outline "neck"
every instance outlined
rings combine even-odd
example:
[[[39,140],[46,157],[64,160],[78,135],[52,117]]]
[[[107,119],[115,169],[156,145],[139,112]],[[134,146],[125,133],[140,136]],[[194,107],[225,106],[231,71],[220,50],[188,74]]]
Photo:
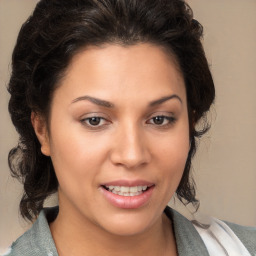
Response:
[[[175,240],[172,228],[172,225],[170,221],[164,213],[161,216],[152,227],[138,234],[126,236],[120,236],[112,234],[91,222],[79,218],[67,217],[70,216],[75,216],[70,212],[64,215],[60,207],[59,213],[55,221],[49,225],[59,254],[59,256],[74,255],[78,256],[83,255],[107,255],[115,256],[123,255],[121,256],[131,255],[135,256],[144,254],[148,256],[159,255],[177,255]]]

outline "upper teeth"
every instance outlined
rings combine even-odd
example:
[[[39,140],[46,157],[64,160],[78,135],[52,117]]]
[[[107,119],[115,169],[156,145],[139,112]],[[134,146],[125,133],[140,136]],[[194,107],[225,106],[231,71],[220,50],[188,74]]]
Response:
[[[147,189],[147,186],[136,186],[132,187],[122,186],[106,186],[109,190],[113,192],[113,191],[117,192],[128,193],[134,193],[144,191]]]

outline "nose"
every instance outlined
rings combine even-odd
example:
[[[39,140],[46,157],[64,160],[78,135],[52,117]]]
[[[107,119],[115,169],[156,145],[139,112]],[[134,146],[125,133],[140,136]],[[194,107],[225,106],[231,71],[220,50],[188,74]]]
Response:
[[[150,149],[149,149],[147,140],[142,128],[137,127],[134,125],[130,125],[125,127],[120,127],[116,133],[115,140],[112,145],[113,145],[110,158],[113,164],[123,166],[128,169],[134,169],[146,164],[150,162],[151,158]]]

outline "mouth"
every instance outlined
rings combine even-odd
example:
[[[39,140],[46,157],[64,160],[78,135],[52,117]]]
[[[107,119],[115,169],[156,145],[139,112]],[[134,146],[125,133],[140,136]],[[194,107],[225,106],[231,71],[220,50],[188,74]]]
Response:
[[[100,185],[101,191],[103,196],[109,203],[118,208],[127,209],[135,209],[139,208],[143,206],[149,202],[154,192],[155,184],[145,181],[140,180],[132,181],[123,180],[114,181]]]
[[[111,186],[103,185],[102,186],[103,188],[108,191],[112,193],[120,196],[131,197],[140,195],[144,193],[152,187],[152,185],[150,186],[142,185],[144,186],[117,186],[109,185]]]

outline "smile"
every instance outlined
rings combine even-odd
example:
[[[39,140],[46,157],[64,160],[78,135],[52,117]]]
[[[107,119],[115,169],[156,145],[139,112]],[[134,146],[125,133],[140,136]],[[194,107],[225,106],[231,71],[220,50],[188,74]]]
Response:
[[[143,206],[149,202],[152,196],[155,186],[153,183],[140,180],[134,181],[130,181],[120,180],[118,181],[113,181],[106,184],[100,186],[100,190],[103,196],[106,200],[108,202],[115,207],[119,208],[128,209],[134,209],[139,208]]]
[[[137,196],[141,194],[146,191],[149,187],[147,186],[134,186],[130,187],[126,186],[104,186],[105,189],[115,194],[122,196]]]

